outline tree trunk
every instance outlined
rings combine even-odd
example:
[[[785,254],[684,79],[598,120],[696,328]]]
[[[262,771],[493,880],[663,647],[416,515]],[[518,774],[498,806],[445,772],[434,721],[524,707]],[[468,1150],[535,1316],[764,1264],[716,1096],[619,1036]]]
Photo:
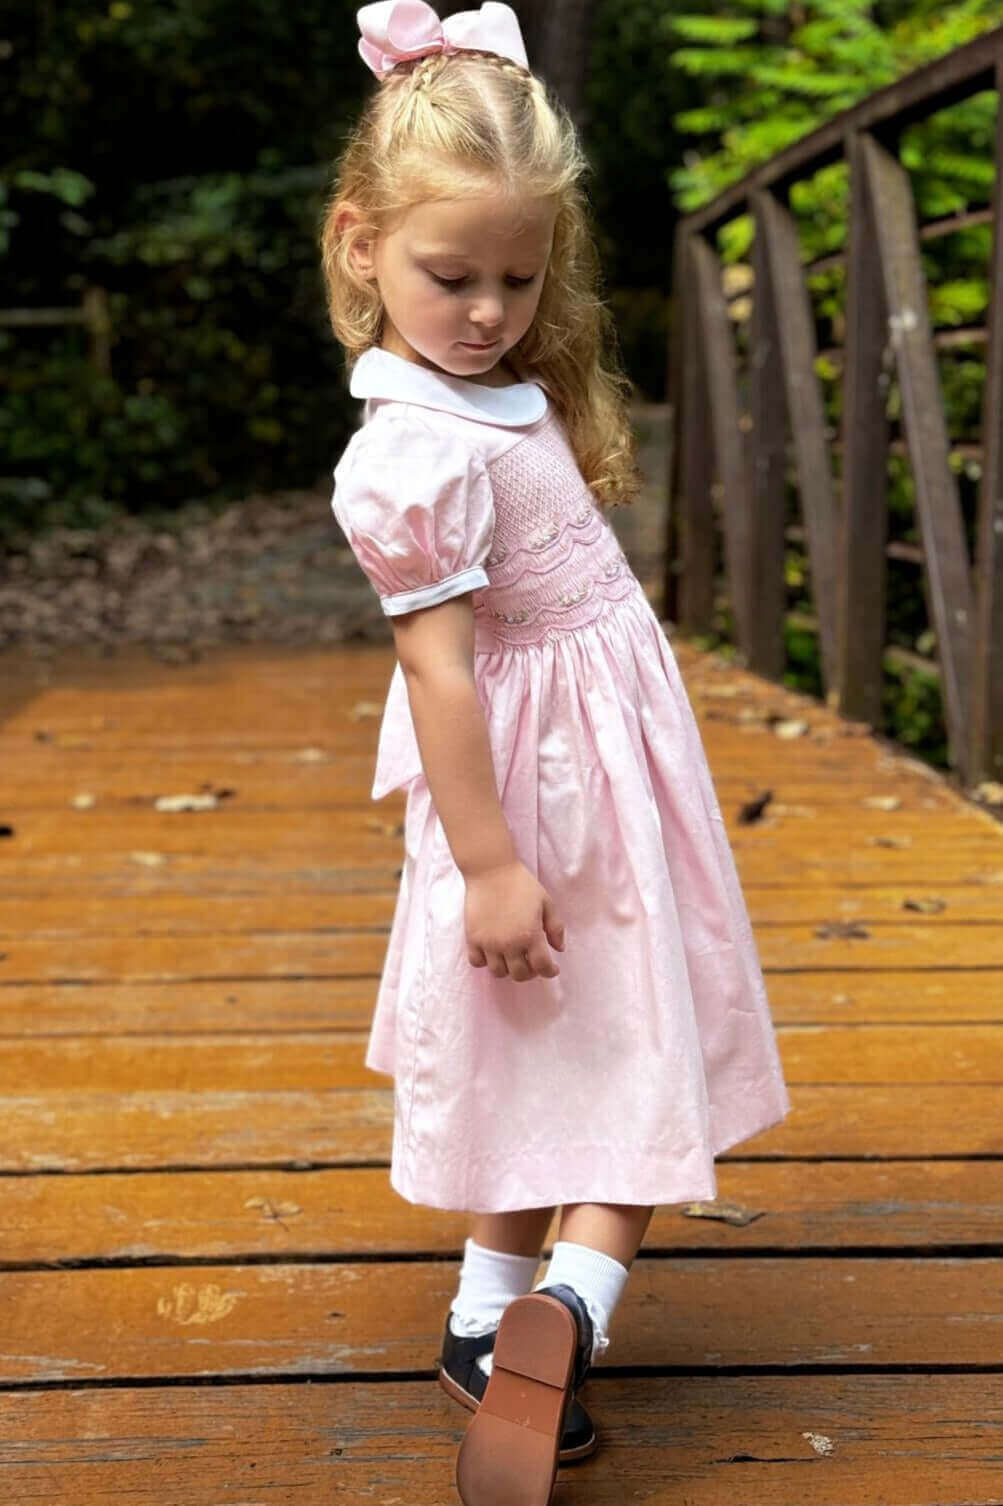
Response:
[[[597,6],[596,0],[512,0],[512,7],[518,16],[530,64],[534,71],[543,78],[569,111],[580,132],[584,129],[586,119],[585,92],[592,34]],[[442,18],[471,7],[462,0],[442,0],[437,9]]]

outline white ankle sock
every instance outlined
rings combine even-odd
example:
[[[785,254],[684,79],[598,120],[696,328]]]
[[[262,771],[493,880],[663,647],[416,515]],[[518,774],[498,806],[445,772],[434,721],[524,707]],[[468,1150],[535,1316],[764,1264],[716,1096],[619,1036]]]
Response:
[[[560,1284],[571,1286],[583,1300],[592,1320],[594,1330],[592,1360],[596,1359],[609,1345],[608,1331],[611,1319],[629,1276],[629,1270],[611,1256],[590,1247],[572,1242],[559,1240],[554,1243],[552,1256],[543,1279],[533,1289]]]
[[[450,1328],[458,1337],[484,1334],[497,1327],[505,1308],[516,1298],[528,1294],[540,1264],[539,1257],[515,1255],[482,1247],[471,1238],[466,1239],[458,1291],[450,1309]],[[477,1364],[489,1375],[492,1357],[490,1353],[479,1357]]]

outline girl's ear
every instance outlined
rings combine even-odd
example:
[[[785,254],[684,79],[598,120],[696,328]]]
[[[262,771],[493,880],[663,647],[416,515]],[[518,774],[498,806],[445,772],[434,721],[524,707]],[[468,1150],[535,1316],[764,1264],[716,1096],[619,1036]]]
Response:
[[[360,235],[352,239],[348,247],[348,257],[353,270],[366,279],[376,276],[374,259],[375,237]],[[339,211],[334,225],[339,235],[343,236],[354,227],[366,224],[365,216],[353,205],[345,204]]]

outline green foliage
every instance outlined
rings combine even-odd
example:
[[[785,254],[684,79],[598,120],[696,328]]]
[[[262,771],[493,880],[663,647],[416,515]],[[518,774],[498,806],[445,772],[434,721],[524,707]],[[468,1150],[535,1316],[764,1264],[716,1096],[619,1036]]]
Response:
[[[175,505],[189,497],[312,484],[333,465],[352,421],[338,349],[327,324],[319,266],[319,221],[335,155],[367,82],[352,46],[354,6],[299,0],[293,13],[275,0],[119,0],[98,11],[86,0],[42,7],[16,0],[10,26],[9,87],[0,102],[9,155],[0,173],[0,250],[7,307],[79,307],[87,287],[105,289],[110,313],[111,375],[105,378],[93,367],[87,331],[79,325],[0,328],[0,533],[101,504],[132,509]]]
[[[753,0],[732,0],[727,17],[708,2],[707,13],[663,18],[677,44],[664,63],[703,83],[699,105],[676,113],[674,125],[693,139],[666,173],[678,211],[698,209],[760,165],[854,103],[1003,22],[1002,0],[965,0],[948,6],[928,0],[900,0],[875,7],[870,0],[805,0],[789,6]],[[991,203],[994,188],[997,97],[986,90],[910,126],[903,133],[897,150],[911,181],[920,223]],[[962,330],[986,324],[989,298],[990,229],[978,224],[920,244],[932,326],[937,330]],[[886,663],[883,730],[940,765],[948,766],[943,711],[936,677]],[[849,208],[848,167],[839,161],[790,186],[789,199],[805,263],[845,248]],[[938,349],[938,369],[951,441],[957,445],[979,439],[986,375],[983,343],[975,338]],[[920,566],[894,558],[888,568],[886,612],[888,642],[914,653],[929,653],[934,646]],[[840,265],[807,276],[820,347],[843,342],[846,306],[846,269]],[[921,542],[915,483],[906,458],[892,454],[888,467],[887,501],[890,539],[913,545]],[[787,682],[816,695],[821,693],[818,635],[786,628]],[[726,267],[748,263],[755,229],[750,214],[738,214],[717,230],[717,249]],[[966,541],[973,558],[979,464],[955,451],[950,462],[958,484]],[[820,353],[815,368],[822,383],[828,432],[838,436],[842,417],[842,364]],[[812,611],[807,559],[789,552],[785,565],[789,611]],[[884,401],[894,437],[902,438],[902,394],[893,368]],[[748,361],[748,313],[734,310],[736,345],[743,365]],[[788,522],[802,522],[793,484],[788,491]]]
[[[950,767],[940,686],[935,677],[912,668],[886,665],[885,687],[883,693],[884,733],[934,765],[945,770]]]
[[[913,5],[909,14],[887,25],[870,0],[812,0],[790,7],[753,0],[733,4],[740,18],[712,13],[662,16],[663,28],[669,36],[687,44],[668,50],[664,67],[714,83],[699,107],[713,113],[704,119],[679,112],[673,122],[681,132],[702,137],[700,149],[684,151],[682,164],[668,169],[667,176],[678,209],[688,212],[704,204],[752,169],[833,116],[934,57],[938,57],[1000,23],[1003,15],[999,0],[969,0],[931,10],[925,4]],[[946,154],[939,163],[944,184],[972,177],[982,185],[992,176],[990,117],[993,100],[970,104],[971,115],[956,120],[957,163]],[[932,195],[938,176],[938,162],[923,154],[922,162]],[[831,220],[823,185],[813,203],[822,225]],[[919,128],[916,153],[925,153],[932,144],[925,128]],[[745,252],[734,238],[727,249],[738,257]],[[733,46],[738,36],[748,45]]]

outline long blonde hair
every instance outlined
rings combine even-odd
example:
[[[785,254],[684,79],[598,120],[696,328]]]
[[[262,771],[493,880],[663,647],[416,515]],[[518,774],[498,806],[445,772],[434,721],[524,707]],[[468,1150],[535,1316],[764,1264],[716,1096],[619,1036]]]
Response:
[[[601,296],[599,260],[581,180],[589,169],[568,111],[548,97],[544,82],[518,64],[493,53],[463,51],[455,54],[435,53],[397,65],[375,90],[350,135],[323,213],[320,237],[328,311],[334,334],[344,347],[349,371],[362,352],[380,342],[384,309],[376,283],[357,274],[349,254],[356,239],[372,239],[391,216],[427,200],[488,191],[554,198],[556,206],[553,246],[534,322],[515,348],[515,355],[545,382],[583,476],[600,506],[627,504],[640,489],[628,403],[633,388],[621,367],[613,319]],[[339,211],[348,203],[361,210],[365,221],[338,228]]]

